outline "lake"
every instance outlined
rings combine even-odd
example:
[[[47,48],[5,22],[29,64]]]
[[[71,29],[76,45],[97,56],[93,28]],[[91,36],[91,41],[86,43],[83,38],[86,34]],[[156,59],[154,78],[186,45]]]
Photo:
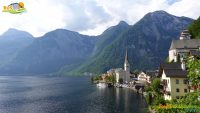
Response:
[[[133,91],[129,89],[119,88],[104,88],[104,89],[96,87],[96,85],[91,84],[89,77],[60,77],[38,76],[0,76],[0,113],[145,113],[146,111],[144,98]]]

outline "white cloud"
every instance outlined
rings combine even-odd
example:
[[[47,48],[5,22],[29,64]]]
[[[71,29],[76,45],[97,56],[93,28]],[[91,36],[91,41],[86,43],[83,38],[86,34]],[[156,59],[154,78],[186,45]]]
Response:
[[[143,17],[146,13],[151,12],[158,10],[164,10],[172,14],[179,16],[185,16],[193,18],[197,18],[200,14],[200,10],[199,9],[200,5],[197,0],[173,0],[175,1],[169,0],[55,0],[19,0],[24,2],[27,9],[26,13],[14,15],[12,14],[0,12],[0,35],[4,32],[9,28],[15,28],[29,32],[35,36],[40,36],[47,32],[59,28],[63,28],[71,30],[90,35],[96,35],[101,33],[107,28],[116,24],[120,21],[123,20],[129,23],[129,24],[133,24]],[[13,2],[20,2],[16,0],[0,0],[0,9],[4,5],[8,5]]]
[[[178,2],[177,2],[173,4],[168,8],[168,12],[175,15],[180,16],[184,16],[196,19],[200,16],[200,11],[199,7],[200,9],[200,4],[199,0],[183,0]]]

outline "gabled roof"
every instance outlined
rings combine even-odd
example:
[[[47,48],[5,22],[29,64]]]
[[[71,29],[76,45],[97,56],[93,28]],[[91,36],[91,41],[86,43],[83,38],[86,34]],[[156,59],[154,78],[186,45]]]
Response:
[[[199,48],[200,46],[200,39],[186,39],[184,40],[172,40],[171,47],[170,45],[170,50],[172,49],[176,49],[191,48]]]
[[[181,67],[181,63],[177,62],[172,62],[174,63],[165,63],[161,64],[161,67],[164,69],[183,69]]]
[[[181,63],[175,63],[177,62],[173,63],[165,63],[161,64],[159,71],[159,76],[162,76],[163,72],[165,73],[167,77],[171,77],[186,78],[187,76],[187,71],[186,70],[182,70],[181,65]]]
[[[173,77],[182,78],[186,78],[187,76],[187,71],[186,70],[176,69],[164,69],[164,71],[166,75],[166,77]]]

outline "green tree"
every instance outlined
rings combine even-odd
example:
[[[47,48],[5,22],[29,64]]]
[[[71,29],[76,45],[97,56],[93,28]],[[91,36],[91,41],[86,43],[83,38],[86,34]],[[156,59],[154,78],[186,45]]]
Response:
[[[152,101],[153,97],[152,99],[152,94],[149,90],[149,92],[147,92],[146,99],[148,105],[151,105],[153,100]]]
[[[198,85],[200,82],[200,60],[188,58],[187,62],[187,66],[188,70],[187,68],[189,80],[191,81],[193,85]]]
[[[115,76],[114,74],[111,75],[106,77],[106,81],[109,82],[111,82],[113,85],[116,81]]]
[[[160,78],[157,78],[153,80],[151,86],[152,90],[157,94],[160,94],[160,85],[161,83]]]
[[[154,105],[160,105],[158,104],[165,105],[166,105],[166,101],[165,101],[163,96],[159,95],[155,98],[154,103]]]
[[[200,39],[200,17],[192,23],[189,27],[190,34],[192,35],[192,38],[196,38]]]

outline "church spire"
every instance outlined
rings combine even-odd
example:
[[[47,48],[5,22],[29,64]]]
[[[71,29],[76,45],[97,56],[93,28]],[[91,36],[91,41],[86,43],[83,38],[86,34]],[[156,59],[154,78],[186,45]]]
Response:
[[[125,59],[125,63],[128,63],[128,55],[127,50],[126,48]]]
[[[126,48],[125,60],[124,65],[124,70],[126,71],[130,71],[130,66],[128,60],[128,52]]]

